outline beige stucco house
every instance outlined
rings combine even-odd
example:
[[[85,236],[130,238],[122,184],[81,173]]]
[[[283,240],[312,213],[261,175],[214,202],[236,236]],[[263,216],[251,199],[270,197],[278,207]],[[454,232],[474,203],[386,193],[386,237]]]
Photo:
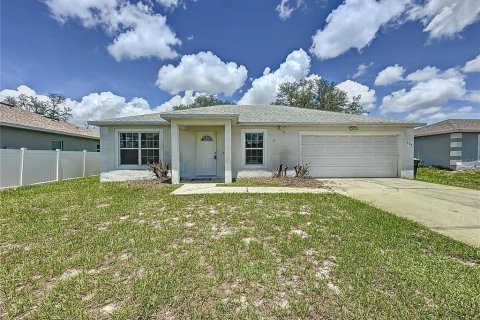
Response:
[[[310,175],[314,177],[391,177],[413,178],[414,128],[420,124],[405,121],[282,106],[262,105],[221,105],[209,107],[94,121],[89,123],[100,127],[101,145],[101,173],[117,170],[145,169],[148,162],[168,161],[171,165],[172,183],[179,183],[181,179],[221,179],[228,183],[237,177],[270,176],[273,170],[281,163],[292,169],[296,164],[309,164]]]

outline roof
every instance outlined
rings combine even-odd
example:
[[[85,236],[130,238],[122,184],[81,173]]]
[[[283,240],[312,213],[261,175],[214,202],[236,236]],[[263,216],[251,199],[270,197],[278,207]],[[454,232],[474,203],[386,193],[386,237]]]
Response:
[[[449,119],[430,125],[424,126],[420,128],[415,129],[415,136],[425,136],[441,134],[449,133],[472,132],[480,132],[480,119]]]
[[[0,102],[0,125],[38,131],[49,132],[60,134],[75,136],[92,139],[99,139],[99,134],[96,132],[65,121],[53,120],[32,112],[27,111],[23,109],[6,104]]]
[[[162,118],[162,115],[159,113],[151,113],[149,114],[140,115],[134,116],[122,117],[92,121],[88,121],[88,123],[94,125],[98,126],[107,125],[169,125],[169,122]]]
[[[235,119],[239,125],[352,125],[396,125],[414,127],[425,124],[415,123],[407,121],[382,118],[310,109],[271,105],[218,105],[216,106],[180,110],[167,113],[154,113],[145,115],[94,121],[88,122],[94,125],[114,125],[118,124],[129,125],[144,125],[149,124],[168,125],[167,120],[175,119],[192,118],[196,119],[200,118],[207,119]]]

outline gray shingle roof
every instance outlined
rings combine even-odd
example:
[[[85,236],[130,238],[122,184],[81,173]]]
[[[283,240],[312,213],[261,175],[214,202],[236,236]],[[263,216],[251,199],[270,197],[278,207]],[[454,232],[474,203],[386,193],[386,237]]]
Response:
[[[402,120],[397,120],[359,115],[354,115],[342,113],[283,106],[270,105],[220,105],[208,107],[180,110],[167,113],[145,115],[89,122],[95,125],[133,124],[155,124],[153,123],[163,124],[165,120],[181,118],[229,118],[238,119],[238,124],[245,125],[267,124],[276,125],[365,125],[399,125],[415,127],[423,124],[414,123]]]
[[[169,125],[169,122],[162,118],[161,113],[149,113],[151,114],[137,115],[135,116],[121,117],[109,119],[90,121],[87,123],[98,126],[105,125],[164,125]]]
[[[451,133],[472,132],[476,132],[480,133],[480,119],[449,119],[451,120],[446,120],[430,125],[415,129],[415,136],[424,136],[440,134]]]
[[[77,136],[94,139],[99,139],[99,134],[96,132],[65,121],[52,120],[41,115],[27,111],[23,109],[2,103],[0,103],[0,125],[25,128],[32,130],[52,132],[69,135]]]

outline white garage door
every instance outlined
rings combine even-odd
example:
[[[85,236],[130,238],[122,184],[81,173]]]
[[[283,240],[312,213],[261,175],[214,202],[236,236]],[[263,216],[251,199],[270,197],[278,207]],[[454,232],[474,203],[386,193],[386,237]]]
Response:
[[[301,140],[301,157],[302,163],[309,164],[310,170],[310,175],[314,177],[398,177],[398,164],[397,166],[398,156],[397,136],[332,136],[302,135]]]

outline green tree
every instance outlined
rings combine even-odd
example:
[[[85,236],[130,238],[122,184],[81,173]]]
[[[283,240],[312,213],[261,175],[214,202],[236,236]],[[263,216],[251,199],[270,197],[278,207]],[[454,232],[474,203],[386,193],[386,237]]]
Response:
[[[31,96],[27,99],[29,100],[27,105],[28,111],[43,115],[45,115],[46,109],[47,107],[45,102],[41,101],[36,97],[33,97]]]
[[[273,104],[278,105],[283,105],[295,107],[321,110],[356,114],[360,114],[368,112],[359,104],[361,96],[356,96],[350,101],[347,96],[346,92],[341,90],[336,87],[336,83],[321,79],[303,79],[296,82],[289,82],[281,84]]]
[[[218,99],[215,95],[207,95],[205,96],[200,96],[196,97],[194,102],[192,104],[188,105],[181,105],[174,107],[174,110],[180,110],[196,108],[212,106],[217,105],[233,105],[232,101]]]
[[[67,121],[72,115],[72,109],[66,105],[66,99],[62,94],[49,93],[47,101],[43,101],[39,100],[36,96],[28,96],[24,94],[20,94],[18,97],[8,96],[4,98],[2,102],[35,113],[39,114],[51,119],[58,120]]]
[[[2,102],[9,105],[14,106],[18,105],[17,104],[17,99],[15,97],[11,96],[8,96],[4,98]]]
[[[66,99],[63,95],[54,93],[49,93],[48,97],[48,101],[46,103],[46,109],[44,115],[48,118],[52,119],[57,120],[67,121],[72,115],[72,109],[66,105]]]

